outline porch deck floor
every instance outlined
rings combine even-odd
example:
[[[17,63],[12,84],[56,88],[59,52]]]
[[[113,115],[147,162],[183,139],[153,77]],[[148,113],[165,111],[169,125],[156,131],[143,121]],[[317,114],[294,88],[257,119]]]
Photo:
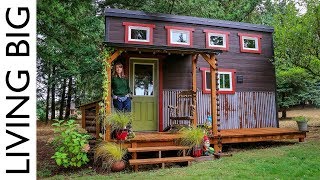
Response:
[[[221,130],[219,134],[220,135],[222,144],[229,143],[253,142],[264,141],[274,140],[293,139],[298,139],[300,140],[306,137],[306,132],[302,132],[294,129],[280,128],[252,128],[248,129],[235,129]],[[130,140],[131,143],[137,143],[138,147],[140,143],[145,143],[152,144],[152,142],[157,142],[158,145],[165,142],[173,142],[181,137],[180,133],[157,132],[136,132],[136,137]],[[209,137],[212,144],[217,143],[219,136],[215,135],[214,137]]]

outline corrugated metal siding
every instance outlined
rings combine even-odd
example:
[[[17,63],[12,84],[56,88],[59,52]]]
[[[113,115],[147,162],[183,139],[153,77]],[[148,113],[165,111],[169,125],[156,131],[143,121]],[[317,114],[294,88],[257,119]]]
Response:
[[[221,94],[217,97],[220,99],[220,117],[221,129],[255,128],[272,127],[277,127],[276,115],[275,98],[275,92],[237,92],[234,94]],[[203,124],[206,120],[207,116],[207,112],[211,112],[211,101],[210,94],[203,94],[202,91],[197,91],[197,104],[198,120],[198,124]],[[168,105],[175,105],[176,99],[176,94],[183,90],[163,90],[163,103],[164,107],[163,112],[164,123],[164,128],[169,125],[169,114]]]

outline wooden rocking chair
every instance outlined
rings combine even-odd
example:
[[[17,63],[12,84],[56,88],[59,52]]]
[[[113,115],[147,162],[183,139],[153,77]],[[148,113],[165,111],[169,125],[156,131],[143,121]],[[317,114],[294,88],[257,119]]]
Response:
[[[176,101],[176,106],[169,105],[168,107],[170,112],[169,117],[170,122],[170,126],[171,128],[176,125],[180,125],[181,124],[190,126],[191,122],[192,124],[194,120],[194,116],[196,109],[195,102],[196,104],[196,92],[195,92],[191,90],[187,91],[183,91],[177,94]],[[187,124],[185,123],[186,121],[187,123]]]

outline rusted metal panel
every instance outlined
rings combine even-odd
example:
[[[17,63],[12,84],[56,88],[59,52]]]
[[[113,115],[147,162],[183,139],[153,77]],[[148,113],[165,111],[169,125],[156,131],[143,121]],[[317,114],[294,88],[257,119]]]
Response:
[[[228,129],[251,128],[277,127],[276,113],[275,98],[275,92],[237,92],[234,94],[221,94],[217,97],[220,99],[220,117],[221,129]],[[197,91],[197,98],[198,124],[204,124],[207,118],[207,113],[211,114],[211,109],[210,111],[211,103],[210,94],[203,94],[202,91]],[[176,99],[176,94],[183,90],[164,90],[163,98],[164,108],[163,114],[164,120],[164,128],[169,125],[169,112],[167,106],[171,105],[175,106]]]

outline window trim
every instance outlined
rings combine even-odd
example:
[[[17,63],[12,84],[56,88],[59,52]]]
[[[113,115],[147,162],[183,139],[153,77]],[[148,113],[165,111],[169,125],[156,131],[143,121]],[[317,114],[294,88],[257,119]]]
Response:
[[[238,33],[238,34],[240,41],[240,52],[255,53],[261,54],[261,41],[262,35],[254,34]],[[244,39],[247,39],[256,40],[257,48],[253,49],[254,48],[245,48],[244,45]]]
[[[202,31],[206,33],[206,48],[211,49],[216,49],[225,51],[229,51],[229,34],[231,33],[223,31],[210,30],[206,29]],[[220,36],[225,37],[224,40],[224,42],[225,46],[214,45],[210,45],[210,36],[212,35],[219,35],[217,36],[222,35]]]
[[[144,24],[129,22],[123,22],[123,24],[125,27],[125,43],[138,44],[143,44],[152,45],[153,43],[153,30],[155,27],[155,25],[153,24]],[[140,28],[144,30],[147,30],[147,40],[141,40],[131,39],[131,29],[138,29]]]
[[[234,69],[225,69],[219,68],[218,70],[218,74],[222,73],[231,74],[231,90],[220,90],[220,87],[219,90],[216,92],[219,94],[235,94],[236,85],[235,76],[236,70]],[[202,90],[203,94],[209,94],[211,93],[211,89],[207,89],[206,79],[206,72],[210,72],[210,68],[202,67],[200,69],[202,73]]]
[[[170,46],[185,46],[192,47],[193,45],[193,34],[194,28],[181,27],[171,26],[165,26],[165,29],[167,29],[167,45]],[[173,30],[179,31],[183,31],[188,32],[189,36],[189,42],[188,44],[180,43],[173,43],[171,38],[171,34]]]

